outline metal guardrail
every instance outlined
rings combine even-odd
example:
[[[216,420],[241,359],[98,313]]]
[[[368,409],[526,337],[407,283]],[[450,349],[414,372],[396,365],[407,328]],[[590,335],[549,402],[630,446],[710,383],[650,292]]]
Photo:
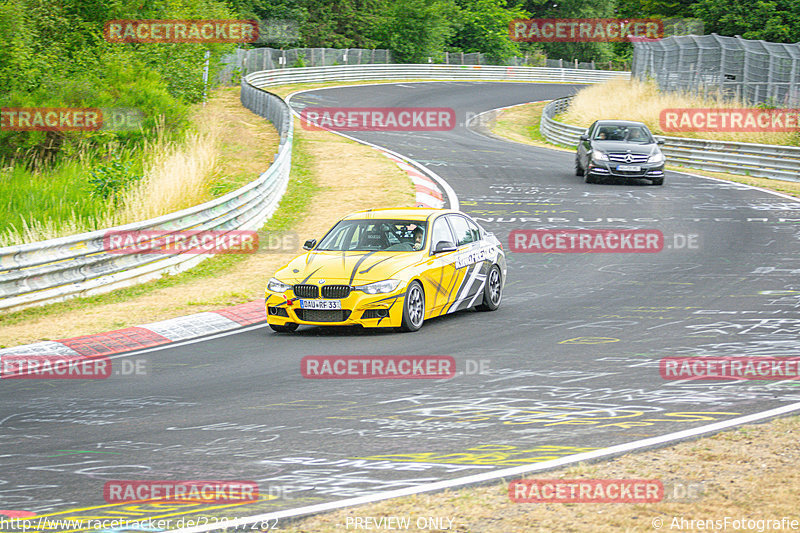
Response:
[[[254,85],[264,87],[290,83],[301,83],[335,81],[358,81],[392,79],[413,79],[511,81],[566,83],[586,84],[602,82],[617,78],[630,79],[630,72],[533,67],[427,64],[375,64],[373,65],[312,67],[293,69],[279,69],[252,73],[246,77]]]
[[[243,80],[241,98],[244,106],[273,123],[281,136],[279,149],[272,165],[254,181],[226,195],[203,204],[145,221],[46,241],[0,248],[0,309],[11,310],[104,292],[157,278],[163,274],[184,271],[210,256],[186,251],[169,255],[113,253],[114,248],[103,237],[110,232],[203,230],[224,233],[236,230],[253,230],[259,228],[274,212],[287,186],[291,161],[293,125],[288,105],[276,96],[254,87]]]
[[[177,253],[173,255],[131,254],[115,254],[104,248],[103,236],[110,232],[157,230],[173,232],[191,230],[233,231],[258,228],[274,211],[287,185],[291,161],[293,123],[289,107],[281,98],[257,88],[291,83],[393,79],[422,79],[535,81],[561,83],[596,83],[619,77],[629,78],[630,72],[621,72],[529,67],[425,64],[419,65],[378,65],[338,66],[281,69],[255,72],[241,79],[241,100],[244,106],[272,122],[281,135],[281,144],[274,163],[256,180],[234,192],[204,204],[146,221],[36,243],[0,248],[0,309],[10,310],[104,292],[157,278],[163,274],[184,271],[206,258],[208,254]]]
[[[704,170],[722,172],[790,181],[800,181],[800,147],[696,139],[658,135],[665,140],[662,150],[667,159],[667,163]],[[554,100],[546,105],[543,111],[540,123],[540,131],[548,141],[567,146],[576,146],[580,136],[587,129],[555,121],[553,117],[565,111],[569,106],[571,97]]]

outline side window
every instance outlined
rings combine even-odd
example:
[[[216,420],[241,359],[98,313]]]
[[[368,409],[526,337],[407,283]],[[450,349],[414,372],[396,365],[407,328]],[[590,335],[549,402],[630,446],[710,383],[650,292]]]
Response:
[[[472,242],[476,242],[481,240],[481,235],[480,230],[477,225],[472,220],[467,219],[468,224],[470,232],[472,235]]]
[[[452,215],[447,217],[450,222],[455,236],[457,240],[455,245],[459,246],[473,242],[474,238],[466,218],[459,216],[454,216]]]
[[[431,250],[435,249],[437,243],[444,241],[454,243],[454,239],[449,226],[446,221],[446,217],[438,217],[434,223],[432,231]]]

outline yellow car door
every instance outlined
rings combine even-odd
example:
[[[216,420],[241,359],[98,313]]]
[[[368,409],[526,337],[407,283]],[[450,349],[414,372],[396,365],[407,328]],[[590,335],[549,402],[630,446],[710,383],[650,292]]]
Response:
[[[430,233],[430,241],[428,245],[428,256],[422,276],[423,288],[425,292],[426,318],[442,314],[455,297],[454,292],[459,285],[459,274],[455,267],[455,262],[457,246],[450,226],[445,215],[440,215],[433,221]]]

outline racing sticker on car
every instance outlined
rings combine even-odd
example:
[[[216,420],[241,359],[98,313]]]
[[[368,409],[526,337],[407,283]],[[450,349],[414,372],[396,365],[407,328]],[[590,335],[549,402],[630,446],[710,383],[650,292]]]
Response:
[[[460,269],[466,266],[476,263],[485,261],[489,259],[492,259],[495,254],[491,254],[494,250],[493,246],[488,248],[483,248],[476,250],[458,253],[455,257],[454,265],[456,269]]]

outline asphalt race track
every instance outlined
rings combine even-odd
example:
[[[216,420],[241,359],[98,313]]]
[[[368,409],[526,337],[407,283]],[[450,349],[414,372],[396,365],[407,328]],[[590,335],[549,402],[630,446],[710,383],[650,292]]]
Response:
[[[198,504],[136,506],[105,503],[102,485],[112,479],[251,479],[275,499],[255,504],[219,506],[211,512],[229,518],[341,499],[537,462],[722,421],[800,401],[796,381],[666,381],[659,375],[660,358],[678,356],[796,356],[800,351],[800,202],[740,185],[668,172],[662,188],[643,182],[588,185],[573,173],[574,154],[510,143],[462,127],[466,117],[494,108],[568,95],[578,87],[552,84],[445,82],[409,83],[316,90],[294,96],[292,105],[453,107],[461,124],[452,131],[415,133],[366,132],[350,134],[415,159],[445,179],[457,193],[460,207],[507,244],[511,230],[552,228],[655,229],[663,232],[665,247],[660,253],[554,254],[508,252],[509,271],[501,308],[494,313],[464,312],[427,322],[413,334],[301,327],[295,335],[275,334],[265,327],[248,328],[235,334],[151,351],[134,357],[148,360],[148,375],[92,380],[5,381],[0,392],[0,509],[24,510],[42,514],[126,518],[193,515],[205,509]],[[440,380],[308,380],[299,373],[303,355],[334,355],[451,355],[460,371],[473,371],[482,363],[487,372]]]

